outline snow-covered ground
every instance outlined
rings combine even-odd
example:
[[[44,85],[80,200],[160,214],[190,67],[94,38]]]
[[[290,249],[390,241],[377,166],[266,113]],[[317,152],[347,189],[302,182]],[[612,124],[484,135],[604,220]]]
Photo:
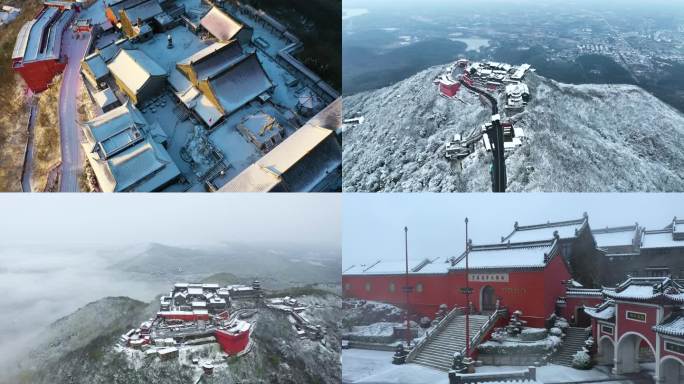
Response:
[[[414,364],[395,365],[391,363],[393,352],[354,349],[342,350],[342,380],[344,384],[359,383],[416,384],[449,384],[447,373],[420,365]],[[602,366],[586,371],[552,364],[537,368],[537,380],[541,383],[548,383],[581,382],[585,381],[621,384],[632,383],[628,380],[615,380],[611,381],[610,368]],[[478,373],[508,372],[525,370],[525,367],[511,366],[485,366],[476,368]]]

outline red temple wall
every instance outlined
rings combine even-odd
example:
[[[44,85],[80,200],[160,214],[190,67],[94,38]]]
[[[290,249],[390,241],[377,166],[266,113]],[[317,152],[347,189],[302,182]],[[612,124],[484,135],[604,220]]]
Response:
[[[494,290],[494,296],[499,299],[501,305],[507,307],[510,311],[519,310],[523,311],[523,319],[527,320],[530,326],[543,326],[545,318],[553,312],[556,298],[564,294],[563,281],[571,277],[561,257],[554,257],[545,270],[512,271],[508,272],[492,272],[474,271],[470,274],[477,274],[486,279],[488,275],[507,273],[508,282],[494,280],[476,281],[471,279],[469,286],[474,290],[470,298],[476,311],[482,310],[482,294],[485,287],[490,285]],[[458,271],[442,275],[438,274],[409,274],[409,285],[414,288],[409,297],[409,304],[413,312],[433,318],[440,305],[445,303],[450,308],[456,305],[466,307],[466,299],[460,288],[465,286],[465,271]],[[344,296],[389,303],[401,307],[405,306],[406,296],[402,289],[406,277],[398,275],[347,275],[342,277]],[[394,291],[390,291],[390,283],[394,283]],[[366,283],[370,283],[370,290],[366,290]],[[422,285],[422,291],[417,290],[418,284]]]
[[[36,93],[46,90],[54,78],[54,77],[63,72],[63,71],[67,63],[54,60],[42,60],[44,61],[39,61],[27,63],[22,66],[15,68],[15,71],[19,73],[26,83],[29,88]]]
[[[237,354],[243,351],[247,346],[249,342],[249,338],[250,330],[234,335],[223,332],[216,331],[215,336],[216,339],[226,353],[233,355]]]

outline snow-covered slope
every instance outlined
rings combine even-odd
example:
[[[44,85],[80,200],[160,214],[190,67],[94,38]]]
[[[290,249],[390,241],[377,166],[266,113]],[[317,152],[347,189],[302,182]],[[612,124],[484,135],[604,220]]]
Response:
[[[684,191],[684,116],[637,86],[617,85],[572,85],[562,84],[530,73],[526,79],[532,96],[526,110],[513,118],[517,125],[523,127],[529,140],[507,158],[508,191]],[[445,143],[457,133],[467,134],[489,119],[490,111],[475,95],[463,88],[458,95],[464,102],[440,97],[431,81],[444,70],[441,65],[424,71],[389,87],[344,98],[345,118],[362,115],[366,119],[362,124],[346,130],[343,135],[344,191],[491,191],[489,171],[492,156],[481,149],[459,164],[444,158]]]

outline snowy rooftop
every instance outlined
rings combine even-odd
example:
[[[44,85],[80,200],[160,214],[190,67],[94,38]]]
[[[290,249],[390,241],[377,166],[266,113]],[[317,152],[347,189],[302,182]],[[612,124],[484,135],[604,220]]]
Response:
[[[222,115],[221,111],[215,106],[207,96],[203,94],[177,69],[172,69],[169,75],[168,80],[177,98],[188,108],[194,110],[207,126],[212,127],[221,119]]]
[[[671,315],[662,323],[653,327],[653,330],[658,333],[671,336],[684,337],[684,314],[678,312]]]
[[[191,56],[183,60],[178,62],[178,66],[182,71],[184,66],[190,66],[194,76],[198,80],[206,79],[214,75],[229,66],[232,61],[242,56],[242,46],[235,40],[225,43],[217,42],[195,53]]]
[[[521,242],[548,240],[553,238],[556,231],[557,231],[560,239],[568,239],[576,237],[576,232],[583,228],[588,223],[586,216],[580,219],[557,222],[548,222],[544,224],[530,225],[521,226],[516,223],[512,232],[507,236],[502,238],[502,242],[510,241]]]
[[[118,100],[110,88],[107,88],[103,90],[94,94],[93,97],[100,108],[104,108],[113,104],[117,102]]]
[[[406,260],[400,259],[390,261],[386,260],[378,260],[372,263],[349,266],[343,273],[345,275],[375,275],[398,274],[404,274],[406,271]],[[428,273],[447,273],[447,265],[442,258],[437,258],[433,259],[408,259],[409,274],[414,274],[419,273],[423,274]]]
[[[102,46],[98,48],[98,51],[103,60],[107,63],[111,61],[118,53],[120,49],[119,45],[115,44],[117,43],[112,42],[112,43]]]
[[[113,75],[119,79],[132,91],[137,93],[152,76],[166,76],[166,71],[142,51],[133,49],[122,49],[116,56],[108,66]]]
[[[17,38],[12,57],[14,59],[23,58],[24,62],[52,59],[58,59],[60,55],[62,32],[74,15],[74,10],[68,10],[62,11],[58,8],[54,7],[45,7],[36,19],[25,24],[20,31]]]
[[[647,301],[659,298],[668,298],[676,302],[684,301],[684,289],[673,280],[667,277],[653,278],[633,278],[628,279],[614,289],[603,289],[604,296],[615,299],[643,301]]]
[[[468,260],[469,268],[474,269],[505,268],[537,268],[544,267],[556,246],[556,242],[552,240],[545,241],[483,245],[473,245],[468,255]],[[465,269],[465,253],[464,253],[456,259],[451,269]]]
[[[684,241],[680,240],[675,240],[674,234],[672,229],[666,229],[662,230],[647,230],[643,232],[641,240],[641,249],[661,248],[680,247],[684,247]]]
[[[594,318],[601,320],[609,320],[615,318],[615,310],[614,303],[611,299],[602,303],[596,307],[590,307],[584,306],[584,310],[586,314]]]
[[[261,65],[256,54],[249,54],[222,71],[213,75],[208,81],[214,94],[218,100],[225,113],[230,114],[270,89],[273,85],[271,81]]]
[[[608,227],[600,229],[592,229],[592,233],[598,247],[600,248],[624,246],[631,246],[633,243],[639,229],[636,224],[631,226],[613,227]]]
[[[596,289],[577,287],[567,287],[566,290],[566,296],[573,297],[598,297],[602,296],[602,289]]]
[[[106,6],[111,8],[112,12],[115,14],[117,19],[119,18],[119,12],[122,10],[133,8],[143,3],[150,1],[151,0],[105,0]],[[135,19],[131,21],[135,22]]]
[[[341,123],[341,100],[337,99],[276,147],[247,168],[221,188],[221,192],[254,192],[259,191],[263,192],[272,190],[280,184],[282,175],[310,156],[317,156],[316,161],[308,164],[307,173],[299,177],[304,184],[291,185],[292,190],[309,191],[323,177],[340,165],[339,146],[337,146],[334,131]],[[337,148],[333,149],[325,147],[326,143],[333,145]]]
[[[83,124],[84,135],[86,140],[82,145],[103,191],[151,191],[165,184],[179,175],[179,171],[164,148],[144,133],[147,124],[143,116],[130,103],[114,109]]]
[[[234,38],[244,27],[241,23],[237,21],[216,7],[213,7],[202,19],[200,23],[205,29],[220,41],[228,41]]]
[[[98,53],[93,53],[85,58],[84,61],[97,80],[105,76],[110,72],[105,61],[102,56]]]
[[[672,226],[674,234],[675,233],[684,233],[684,220],[680,219],[677,219],[676,216],[673,220]]]
[[[138,20],[146,21],[155,17],[163,12],[157,0],[149,0],[144,2],[130,8],[125,9],[124,11],[131,23],[136,24]]]

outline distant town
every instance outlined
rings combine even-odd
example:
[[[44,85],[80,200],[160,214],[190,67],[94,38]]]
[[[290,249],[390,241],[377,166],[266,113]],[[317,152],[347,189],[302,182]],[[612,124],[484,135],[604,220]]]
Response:
[[[439,13],[422,10],[399,23],[400,11],[390,10],[379,20],[367,9],[346,8],[347,21],[344,45],[349,48],[379,46],[377,60],[371,67],[366,56],[358,66],[351,57],[346,72],[354,76],[345,76],[345,93],[352,93],[393,83],[405,77],[406,69],[394,63],[400,62],[418,66],[409,72],[415,73],[425,68],[453,60],[455,54],[465,54],[473,60],[491,60],[515,64],[530,63],[543,76],[567,83],[619,83],[636,84],[684,112],[684,100],[679,93],[684,65],[684,18],[674,2],[670,6],[633,2],[620,8],[620,13],[610,8],[619,3],[606,4],[584,1],[566,3],[550,3],[516,2],[492,4],[469,4],[466,11],[464,7],[441,7]],[[386,72],[375,77],[361,76],[372,68],[385,68]],[[429,58],[422,59],[423,53],[411,55],[410,46],[415,46],[419,52],[432,51]],[[375,35],[373,39],[363,38],[368,33]]]

